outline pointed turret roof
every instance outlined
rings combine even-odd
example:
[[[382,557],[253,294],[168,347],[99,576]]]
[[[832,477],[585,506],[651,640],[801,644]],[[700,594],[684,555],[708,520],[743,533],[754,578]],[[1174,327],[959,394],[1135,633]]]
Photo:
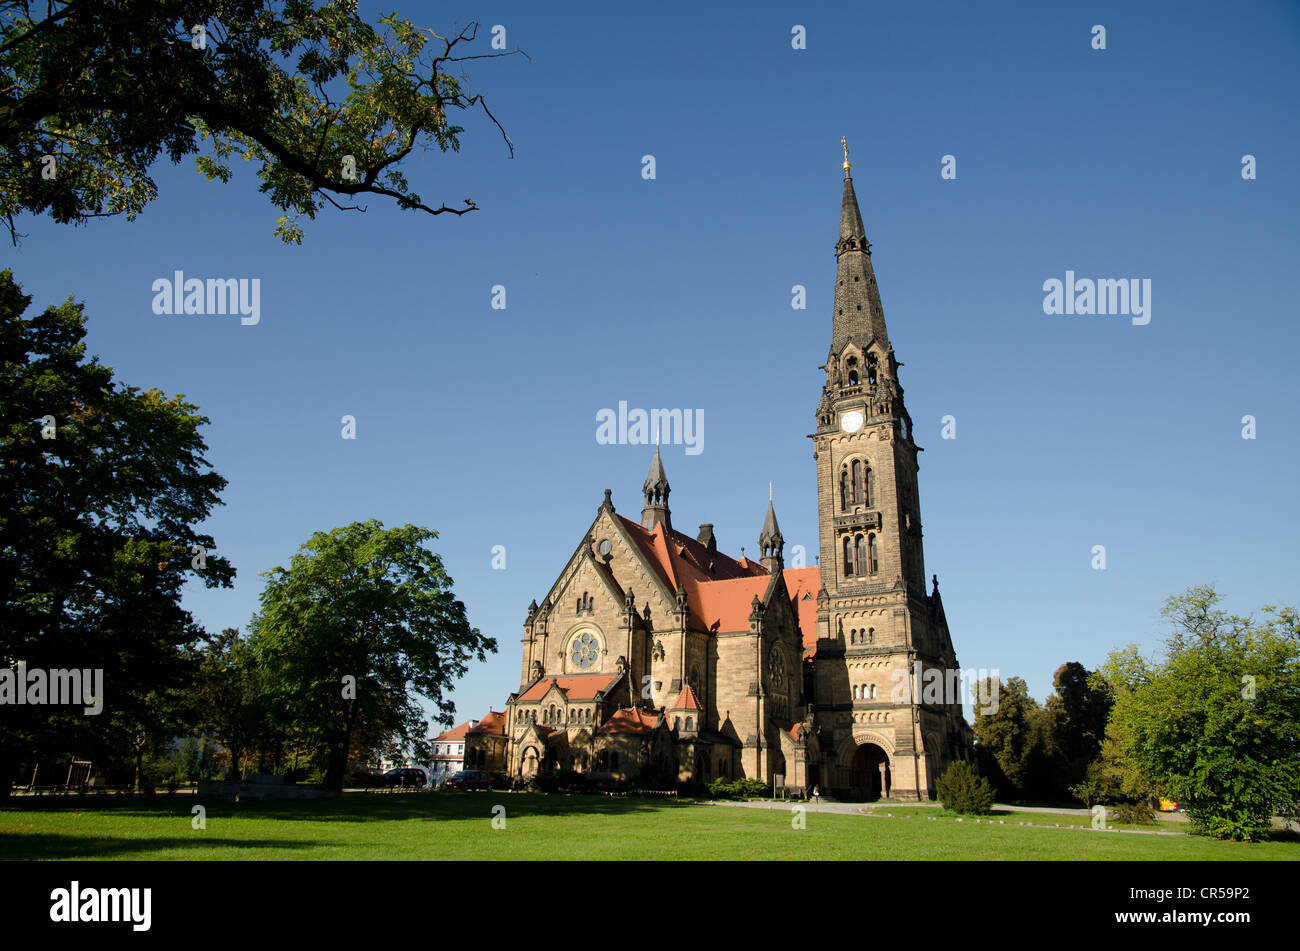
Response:
[[[833,337],[830,349],[831,356],[838,355],[851,339],[864,350],[875,339],[887,354],[890,350],[882,306],[870,255],[870,243],[867,238],[848,163],[846,158],[839,238],[835,249],[838,260],[833,319]]]
[[[657,447],[645,481],[642,487],[647,491],[657,488],[661,489],[667,486],[668,482],[658,446]]]
[[[842,243],[847,238],[857,238],[861,246],[868,244],[866,237],[865,230],[854,188],[852,178],[846,174],[844,181],[839,239]]]
[[[760,549],[771,547],[779,548],[782,538],[774,511],[773,503],[769,499],[769,506],[759,540]]]
[[[669,708],[672,711],[699,711],[703,709],[691,686],[688,683],[682,690],[673,706]]]

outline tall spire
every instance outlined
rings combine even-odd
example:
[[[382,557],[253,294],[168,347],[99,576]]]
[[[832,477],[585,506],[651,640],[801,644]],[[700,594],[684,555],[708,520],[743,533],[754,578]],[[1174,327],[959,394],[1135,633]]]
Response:
[[[759,539],[759,543],[761,555],[761,562],[768,571],[774,573],[783,568],[783,537],[778,526],[771,498],[762,530]]]
[[[666,529],[671,529],[670,512],[668,505],[670,487],[666,476],[658,445],[643,486],[645,505],[642,512],[642,527],[652,531],[656,523],[662,521]]]
[[[851,175],[851,167],[845,145],[844,178],[839,236],[835,252],[838,260],[831,355],[836,357],[851,338],[863,350],[875,339],[886,353],[890,350],[879,293],[870,256],[870,243],[867,239]]]

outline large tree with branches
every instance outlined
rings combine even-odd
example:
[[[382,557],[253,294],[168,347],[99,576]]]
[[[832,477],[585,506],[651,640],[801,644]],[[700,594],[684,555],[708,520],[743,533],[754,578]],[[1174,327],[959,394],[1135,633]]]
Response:
[[[15,218],[23,213],[48,214],[63,224],[119,214],[133,219],[158,193],[148,169],[163,152],[175,163],[194,153],[200,171],[210,179],[229,181],[233,157],[256,162],[262,190],[282,212],[275,231],[285,242],[300,243],[303,221],[328,204],[346,210],[365,210],[357,201],[371,194],[395,201],[399,207],[431,214],[464,214],[477,208],[472,199],[434,205],[412,189],[399,167],[414,149],[458,150],[463,127],[452,121],[455,115],[480,110],[514,154],[510,140],[480,94],[469,92],[466,78],[448,72],[466,60],[512,55],[520,50],[474,52],[476,23],[443,37],[393,13],[372,25],[359,16],[353,0],[0,0],[0,212],[15,243],[19,238]]]

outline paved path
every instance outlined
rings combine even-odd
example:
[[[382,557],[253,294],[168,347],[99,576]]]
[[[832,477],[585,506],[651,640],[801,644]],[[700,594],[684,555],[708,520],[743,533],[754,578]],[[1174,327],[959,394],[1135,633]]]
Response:
[[[711,801],[705,804],[751,808],[788,810],[792,805],[803,804],[809,812],[819,812],[849,814],[861,814],[865,811],[887,811],[892,808],[910,809],[921,808],[943,808],[939,802],[882,802],[850,803],[822,800],[817,803],[795,799],[782,800]],[[1088,816],[1092,813],[1086,808],[1028,806],[995,803],[992,808],[996,811]],[[1177,822],[1188,822],[1185,813],[1160,813],[1160,819]]]

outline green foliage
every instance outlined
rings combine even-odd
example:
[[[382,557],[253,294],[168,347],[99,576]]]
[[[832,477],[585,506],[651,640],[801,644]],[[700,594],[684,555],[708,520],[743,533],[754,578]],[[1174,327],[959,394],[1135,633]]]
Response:
[[[30,668],[100,668],[108,672],[103,714],[86,717],[75,707],[11,707],[0,735],[0,795],[7,794],[15,762],[73,750],[84,759],[129,758],[141,767],[146,749],[183,732],[185,691],[195,660],[187,648],[201,633],[181,604],[182,587],[193,578],[210,587],[229,587],[235,572],[209,535],[196,531],[217,504],[226,480],[210,469],[200,428],[208,421],[185,399],[123,384],[86,352],[84,308],[71,300],[27,317],[30,301],[7,270],[0,272],[0,573],[7,584],[0,612],[0,658],[25,661]],[[192,552],[205,552],[201,565]]]
[[[15,240],[14,215],[49,213],[56,221],[82,223],[92,217],[118,215],[134,218],[158,193],[148,169],[163,152],[173,163],[195,153],[198,171],[210,180],[229,181],[232,158],[255,163],[261,189],[284,212],[275,231],[285,242],[301,242],[300,218],[313,218],[326,202],[340,209],[357,196],[376,195],[393,200],[399,208],[460,215],[476,209],[472,201],[433,208],[410,188],[399,166],[415,149],[459,150],[462,129],[451,116],[479,108],[501,130],[481,97],[448,71],[463,59],[510,55],[515,52],[469,51],[478,27],[472,23],[454,37],[442,37],[393,13],[373,25],[358,15],[356,0],[201,0],[53,0],[50,4],[0,0],[0,69],[6,93],[0,113],[0,209]]]
[[[175,755],[172,774],[174,781],[181,785],[196,782],[199,778],[199,771],[200,749],[199,742],[195,737],[185,736]]]
[[[1048,762],[1048,798],[1059,800],[1071,791],[1072,784],[1084,783],[1089,766],[1098,758],[1104,738],[1107,719],[1113,701],[1108,684],[1102,679],[1097,679],[1079,662],[1068,662],[1057,669],[1053,681],[1054,691],[1045,702],[1045,750]]]
[[[1000,683],[995,690],[984,690],[985,695],[998,697],[997,709],[991,712],[977,711],[974,729],[980,771],[989,777],[997,795],[1005,800],[1019,801],[1024,800],[1042,772],[1042,746],[1045,734],[1041,708],[1029,694],[1025,680],[1014,677]]]
[[[548,793],[579,793],[591,791],[594,787],[591,777],[573,770],[564,769],[556,770],[542,771],[533,776],[527,787],[532,791]]]
[[[1198,586],[1168,600],[1163,612],[1173,627],[1162,661],[1146,661],[1133,647],[1112,653],[1102,672],[1117,696],[1107,732],[1114,760],[1183,804],[1196,831],[1212,837],[1256,841],[1270,834],[1273,814],[1294,815],[1300,808],[1300,623],[1294,608],[1265,607],[1263,621],[1230,615],[1216,608],[1219,598],[1212,587]]]
[[[715,799],[736,799],[765,797],[771,795],[770,787],[763,781],[755,778],[744,778],[731,781],[720,778],[714,780],[708,784],[708,791],[710,796]]]
[[[435,711],[434,721],[450,726],[455,707],[445,694],[473,660],[483,661],[498,645],[469,624],[463,603],[456,599],[440,557],[423,546],[438,533],[411,525],[388,529],[375,519],[312,535],[286,568],[270,570],[254,625],[257,656],[264,669],[269,700],[306,738],[323,746],[328,757],[327,786],[340,788],[346,763],[358,759],[357,739],[364,735],[370,750],[392,743],[418,761],[428,759],[428,718],[412,694],[424,696]]]
[[[1085,805],[1088,809],[1102,801],[1104,794],[1104,783],[1101,777],[1101,771],[1099,762],[1089,763],[1086,769],[1084,779],[1069,788],[1069,793]]]
[[[988,780],[978,775],[970,764],[960,760],[952,763],[936,782],[937,795],[944,808],[960,814],[985,815],[989,814],[994,801],[994,790]]]
[[[1143,801],[1121,803],[1107,808],[1107,817],[1110,822],[1131,824],[1155,824],[1157,820],[1154,811],[1148,802]]]

